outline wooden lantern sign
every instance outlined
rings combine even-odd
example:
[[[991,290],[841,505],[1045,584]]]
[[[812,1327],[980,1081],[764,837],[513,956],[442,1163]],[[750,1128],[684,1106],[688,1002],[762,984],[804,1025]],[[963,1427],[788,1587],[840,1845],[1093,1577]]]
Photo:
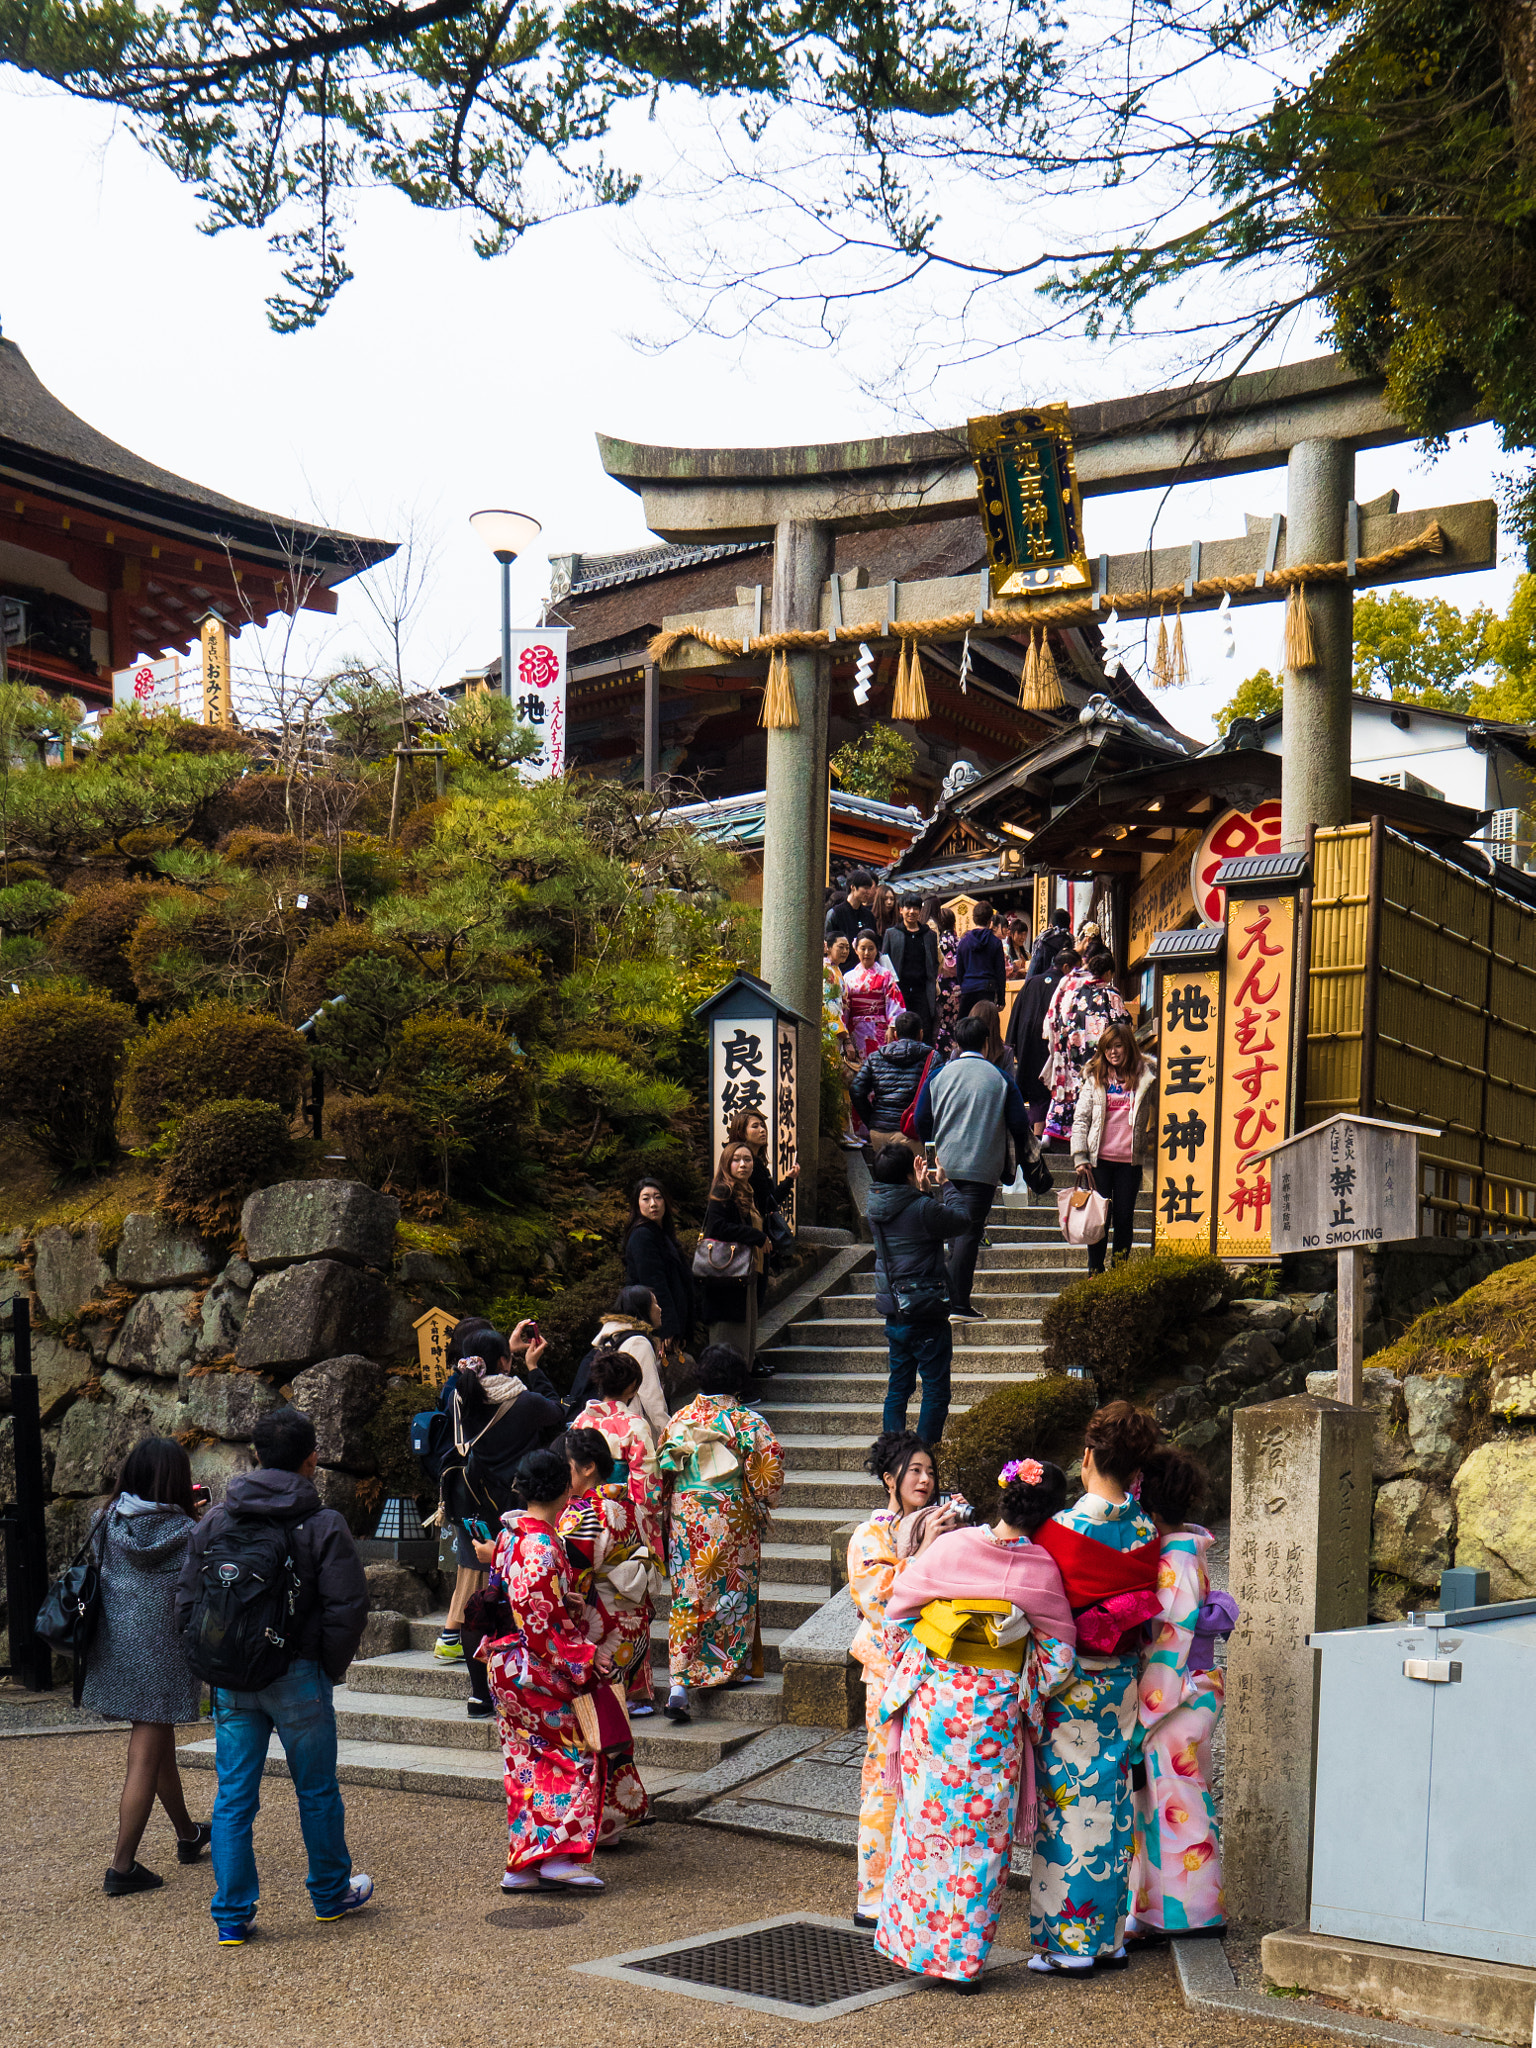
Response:
[[[1343,1115],[1302,1132],[1263,1155],[1271,1164],[1270,1244],[1272,1253],[1330,1251],[1337,1253],[1337,1345],[1339,1401],[1359,1406],[1362,1396],[1363,1250],[1379,1244],[1413,1238],[1419,1234],[1419,1139],[1439,1137],[1440,1130]]]
[[[987,542],[993,596],[1011,596],[1055,588],[1087,588],[1090,578],[1083,536],[1082,510],[1067,405],[1057,404],[969,420],[968,434],[977,477],[980,515]]]
[[[693,1014],[708,1023],[710,1044],[711,1172],[725,1144],[728,1125],[741,1110],[760,1110],[767,1124],[769,1137],[767,1164],[776,1183],[784,1179],[797,1162],[798,1074],[798,1027],[805,1025],[819,1034],[819,1026],[778,1000],[763,981],[743,972],[698,1006]],[[788,1224],[795,1228],[795,1193],[793,1186],[780,1204]]]
[[[446,1360],[446,1349],[449,1336],[459,1319],[440,1308],[433,1308],[413,1323],[417,1339],[420,1377],[423,1383],[439,1388],[445,1383],[449,1370]]]

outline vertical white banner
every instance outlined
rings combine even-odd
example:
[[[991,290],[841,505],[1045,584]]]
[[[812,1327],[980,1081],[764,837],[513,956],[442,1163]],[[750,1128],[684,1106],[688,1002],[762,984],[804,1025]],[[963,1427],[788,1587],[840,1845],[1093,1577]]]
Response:
[[[567,627],[515,630],[511,636],[511,672],[507,695],[518,717],[531,726],[541,742],[542,752],[538,758],[522,764],[519,773],[528,782],[565,774],[567,766]]]
[[[797,1026],[780,1017],[777,1021],[773,1114],[775,1153],[774,1172],[776,1180],[784,1179],[797,1164]],[[781,1208],[792,1231],[795,1227],[797,1206],[797,1187],[793,1184],[781,1201]]]
[[[143,659],[131,667],[112,673],[114,707],[135,704],[146,711],[180,707],[180,658],[173,656],[158,660]]]

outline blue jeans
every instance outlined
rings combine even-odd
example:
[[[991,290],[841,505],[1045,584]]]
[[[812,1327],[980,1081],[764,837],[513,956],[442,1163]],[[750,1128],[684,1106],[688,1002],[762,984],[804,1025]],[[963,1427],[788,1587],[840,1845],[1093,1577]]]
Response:
[[[908,1403],[920,1374],[923,1388],[916,1433],[929,1445],[938,1443],[949,1411],[953,1336],[948,1316],[911,1322],[888,1317],[885,1322],[889,1359],[889,1381],[882,1419],[882,1431],[892,1432],[906,1429]]]
[[[352,1866],[344,1834],[344,1809],[337,1779],[337,1737],[332,1685],[314,1659],[296,1659],[285,1674],[258,1692],[213,1691],[218,1789],[213,1811],[211,1849],[216,1885],[211,1908],[216,1923],[229,1924],[249,1919],[260,1894],[251,1839],[269,1741],[274,1729],[280,1738],[299,1806],[301,1829],[309,1860],[307,1887],[317,1915],[335,1912],[349,1887]]]

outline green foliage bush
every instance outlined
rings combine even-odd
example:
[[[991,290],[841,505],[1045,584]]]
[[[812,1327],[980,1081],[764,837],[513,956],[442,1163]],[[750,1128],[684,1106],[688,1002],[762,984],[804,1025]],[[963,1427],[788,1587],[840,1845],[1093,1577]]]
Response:
[[[156,1188],[159,1210],[215,1242],[228,1243],[237,1233],[244,1199],[254,1190],[284,1177],[294,1155],[286,1113],[272,1102],[235,1098],[208,1102],[182,1118]]]
[[[32,879],[16,882],[0,889],[0,931],[9,934],[31,933],[40,925],[70,907],[70,897],[43,880]]]
[[[115,1120],[119,1071],[135,1022],[132,1010],[97,994],[54,993],[39,987],[0,1005],[0,1118],[16,1124],[50,1161],[67,1174],[85,1173],[108,1162],[117,1152]]]
[[[399,1047],[389,1069],[389,1090],[411,1101],[431,1132],[446,1192],[453,1160],[474,1161],[483,1174],[515,1143],[528,1108],[528,1088],[521,1072],[523,1057],[511,1043],[487,1027],[440,1011],[410,1018],[401,1029]]]
[[[139,999],[146,1004],[164,1006],[185,1003],[210,990],[210,984],[227,985],[236,947],[230,923],[219,906],[191,892],[176,892],[151,903],[130,936],[127,948],[128,965]]]
[[[359,1431],[357,1440],[366,1458],[376,1466],[381,1496],[400,1496],[435,1505],[438,1491],[425,1480],[421,1463],[409,1449],[409,1430],[412,1416],[430,1403],[430,1393],[416,1382],[391,1377],[379,1406]]]
[[[343,1150],[357,1176],[375,1188],[412,1189],[419,1185],[424,1167],[433,1154],[432,1132],[410,1103],[397,1096],[381,1094],[343,1099],[327,1112],[327,1133],[336,1148]]]
[[[48,934],[51,954],[61,968],[72,970],[122,1002],[135,1003],[138,993],[128,959],[128,945],[136,927],[154,902],[169,893],[165,885],[137,882],[119,882],[81,892]]]
[[[131,1121],[144,1138],[151,1137],[163,1122],[217,1102],[236,1098],[276,1104],[287,1118],[297,1106],[309,1061],[304,1043],[288,1024],[224,1001],[215,1000],[150,1029],[133,1051],[126,1076],[125,1105]]]
[[[1046,1370],[1060,1373],[1073,1366],[1090,1372],[1103,1400],[1129,1395],[1154,1372],[1158,1346],[1165,1332],[1183,1326],[1200,1313],[1224,1303],[1232,1291],[1229,1276],[1219,1260],[1203,1255],[1135,1259],[1106,1273],[1072,1283],[1049,1305],[1041,1322]]]
[[[289,965],[285,992],[287,1012],[295,1024],[304,1021],[326,1000],[342,991],[342,972],[355,960],[372,956],[393,959],[407,966],[411,963],[404,950],[383,940],[364,923],[343,920],[317,933],[300,946]]]
[[[1013,1459],[1035,1456],[1047,1458],[1065,1467],[1081,1453],[1081,1430],[1094,1410],[1097,1399],[1092,1382],[1058,1373],[998,1388],[947,1424],[940,1447],[941,1484],[958,1488],[984,1518],[991,1519],[997,1509],[997,1477],[1003,1465]]]

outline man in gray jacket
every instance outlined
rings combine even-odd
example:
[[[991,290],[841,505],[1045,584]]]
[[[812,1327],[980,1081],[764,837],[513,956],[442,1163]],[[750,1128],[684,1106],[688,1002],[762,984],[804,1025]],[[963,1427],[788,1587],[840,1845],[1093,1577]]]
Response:
[[[985,1057],[988,1029],[982,1020],[967,1015],[956,1027],[957,1054],[946,1066],[931,1073],[913,1115],[918,1136],[934,1141],[938,1164],[960,1197],[969,1203],[972,1223],[953,1242],[948,1264],[953,1321],[985,1321],[972,1302],[974,1271],[987,1218],[1004,1168],[1007,1138],[1012,1135],[1019,1160],[1032,1160],[1039,1155],[1023,1099],[1016,1085]]]
[[[218,1538],[229,1538],[231,1522],[276,1522],[284,1528],[299,1584],[292,1659],[281,1675],[255,1692],[213,1689],[218,1788],[212,1818],[212,1858],[216,1885],[211,1907],[221,1946],[245,1943],[257,1910],[259,1888],[251,1835],[270,1738],[277,1733],[298,1802],[308,1861],[307,1885],[317,1921],[335,1920],[367,1903],[374,1890],[372,1878],[352,1871],[337,1775],[337,1732],[332,1693],[357,1651],[368,1615],[368,1586],[351,1532],[339,1511],[322,1507],[313,1480],[317,1462],[316,1432],[308,1416],[289,1405],[259,1417],[252,1434],[259,1469],[232,1477],[223,1503],[202,1517],[191,1536],[175,1596],[175,1626],[185,1633],[197,1607],[205,1554]]]

